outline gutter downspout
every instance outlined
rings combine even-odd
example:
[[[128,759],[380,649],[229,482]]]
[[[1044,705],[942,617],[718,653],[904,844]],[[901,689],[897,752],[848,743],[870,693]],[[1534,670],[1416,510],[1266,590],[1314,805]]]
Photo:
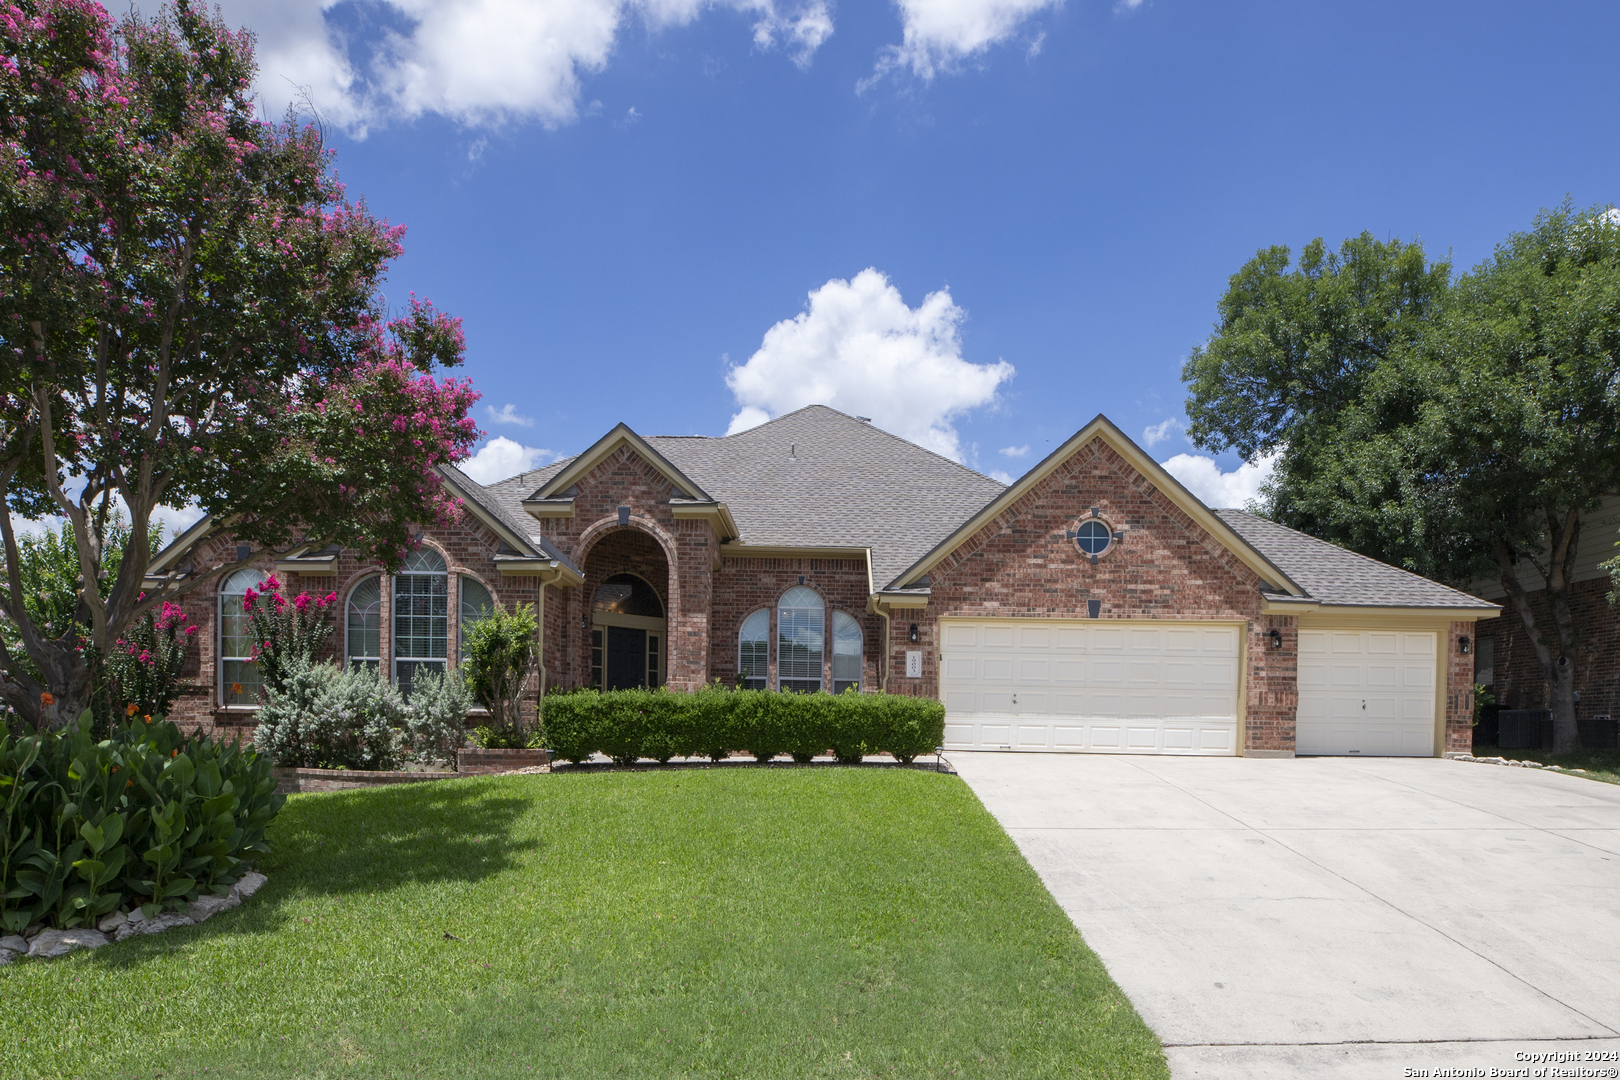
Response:
[[[873,612],[884,621],[884,649],[880,679],[880,692],[887,694],[887,684],[892,663],[892,650],[890,614],[884,609],[879,601],[874,597],[871,605]]]

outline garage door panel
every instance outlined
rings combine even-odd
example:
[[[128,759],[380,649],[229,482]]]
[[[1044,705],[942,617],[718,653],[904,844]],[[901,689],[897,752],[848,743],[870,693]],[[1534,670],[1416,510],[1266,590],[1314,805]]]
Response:
[[[1089,650],[1096,653],[1124,652],[1126,641],[1125,633],[1121,630],[1106,630],[1100,629],[1089,632]]]
[[[1121,627],[1010,623],[1002,624],[945,624],[942,696],[949,712],[947,746],[1124,753],[1233,754],[1236,747],[1236,718],[1241,634],[1238,628],[1178,625]],[[972,633],[958,632],[962,626],[976,626]]]
[[[1437,634],[1381,631],[1329,631],[1301,630],[1299,635],[1298,706],[1296,730],[1296,754],[1431,756],[1434,738]]]
[[[1125,666],[1122,662],[1113,660],[1097,660],[1089,664],[1089,675],[1088,682],[1093,685],[1121,685],[1125,680]]]
[[[1040,627],[1022,627],[1018,635],[1020,647],[1026,649],[1039,649],[1044,650],[1051,647],[1051,635],[1048,628]]]
[[[1087,675],[1087,666],[1084,661],[1072,660],[1057,660],[1054,664],[1054,677],[1057,682],[1081,682],[1085,680]]]

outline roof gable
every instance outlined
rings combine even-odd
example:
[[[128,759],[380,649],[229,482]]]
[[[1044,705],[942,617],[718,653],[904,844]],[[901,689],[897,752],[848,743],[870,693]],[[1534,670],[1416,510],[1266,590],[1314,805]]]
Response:
[[[561,495],[622,446],[627,446],[667,479],[684,498],[709,502],[713,500],[703,489],[644,439],[621,422],[596,443],[573,459],[532,494],[529,498],[540,499]]]
[[[1290,576],[1176,480],[1101,413],[962,524],[957,529],[892,581],[888,588],[901,589],[915,585],[950,554],[1040,484],[1059,467],[1094,440],[1101,440],[1158,489],[1166,498],[1263,581],[1293,595],[1305,596],[1305,590]]]

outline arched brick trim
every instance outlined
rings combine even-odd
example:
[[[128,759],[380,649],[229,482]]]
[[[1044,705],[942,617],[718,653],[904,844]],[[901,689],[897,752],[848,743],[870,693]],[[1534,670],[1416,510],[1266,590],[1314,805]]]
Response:
[[[665,620],[666,624],[664,677],[667,681],[676,669],[676,659],[686,659],[687,641],[676,633],[684,607],[678,548],[674,538],[655,521],[643,516],[632,514],[627,525],[620,525],[617,516],[601,518],[582,531],[575,544],[571,557],[589,581],[588,560],[591,553],[600,542],[614,534],[624,532],[638,532],[651,537],[657,544],[664,557],[666,568]],[[594,598],[582,588],[578,590],[581,616],[589,615]],[[588,659],[591,639],[587,633],[582,636],[580,651]]]

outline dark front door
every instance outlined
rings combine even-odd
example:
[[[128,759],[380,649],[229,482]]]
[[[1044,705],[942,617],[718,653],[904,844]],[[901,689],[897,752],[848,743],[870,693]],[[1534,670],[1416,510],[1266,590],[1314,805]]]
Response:
[[[606,683],[609,690],[640,687],[645,685],[647,668],[647,634],[646,630],[617,626],[607,626]]]

